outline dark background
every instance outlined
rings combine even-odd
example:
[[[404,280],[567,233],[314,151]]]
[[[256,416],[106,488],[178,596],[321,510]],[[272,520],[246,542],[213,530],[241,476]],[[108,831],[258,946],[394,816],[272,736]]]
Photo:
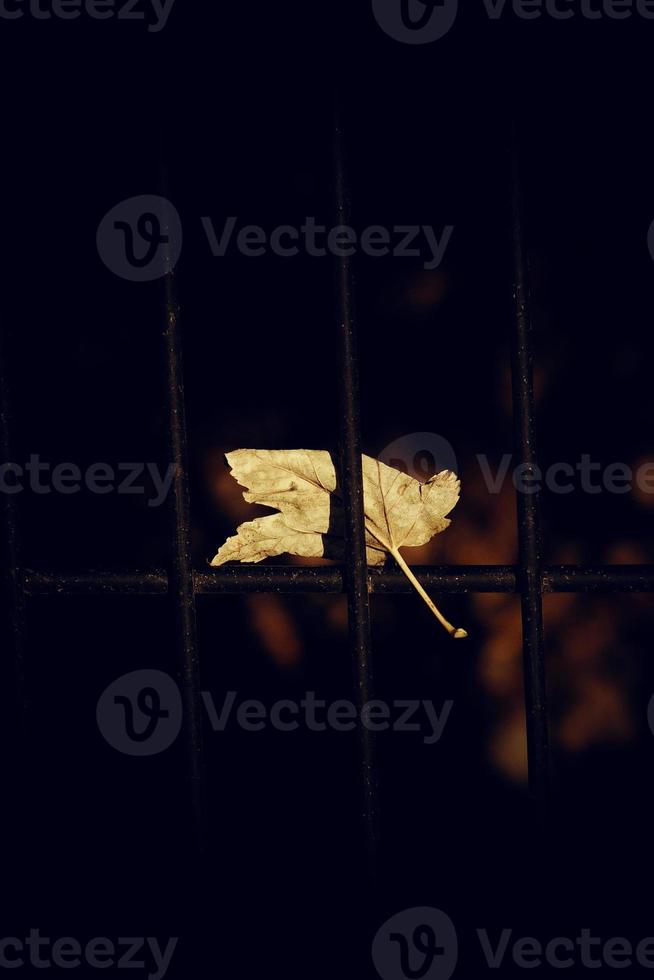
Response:
[[[367,4],[202,4],[178,0],[163,32],[151,35],[143,22],[0,20],[2,219],[0,316],[8,334],[19,463],[34,453],[51,462],[165,461],[161,285],[121,281],[102,264],[95,245],[96,228],[108,209],[131,195],[158,193],[163,144],[171,198],[183,219],[184,245],[178,268],[184,337],[195,562],[202,568],[246,514],[228,488],[221,453],[241,446],[333,449],[338,431],[333,265],[327,258],[212,256],[200,221],[299,225],[308,214],[332,223],[331,102],[335,83],[342,87],[355,224],[455,226],[442,268],[429,274],[416,259],[357,257],[364,452],[374,455],[405,433],[432,431],[449,439],[458,456],[464,486],[452,527],[418,562],[511,562],[515,559],[514,494],[492,497],[480,483],[475,455],[512,452],[509,374],[508,144],[512,121],[518,128],[524,161],[537,359],[538,442],[542,461],[576,463],[584,452],[603,464],[653,459],[651,370],[652,266],[646,235],[654,214],[651,96],[653,21],[520,21],[509,11],[496,23],[471,2],[447,37],[425,47],[400,45],[382,33]],[[384,734],[379,741],[384,830],[380,882],[371,895],[364,885],[355,742],[343,734],[207,732],[212,851],[198,862],[191,851],[181,746],[148,760],[120,756],[102,739],[95,722],[95,704],[107,684],[126,672],[147,667],[177,671],[169,606],[164,598],[32,598],[27,607],[28,734],[20,737],[11,711],[10,647],[3,645],[3,846],[1,935],[13,935],[181,937],[169,976],[247,978],[257,975],[365,977],[370,939],[387,916],[403,908],[432,904],[455,920],[462,953],[456,976],[485,973],[473,929],[511,927],[517,935],[576,937],[583,927],[636,942],[654,932],[650,897],[653,738],[647,725],[653,622],[650,598],[552,599],[546,603],[555,795],[545,831],[535,823],[525,788],[518,600],[512,597],[443,597],[443,611],[472,634],[466,644],[452,644],[414,595],[372,599],[377,695],[455,702],[442,742],[424,747],[419,735]],[[229,690],[269,703],[313,690],[328,700],[352,696],[343,599],[218,597],[198,600],[202,684],[219,703]],[[25,566],[60,570],[165,567],[168,553],[167,514],[138,496],[34,494],[20,495]],[[651,561],[651,503],[644,495],[583,494],[542,495],[546,561]]]

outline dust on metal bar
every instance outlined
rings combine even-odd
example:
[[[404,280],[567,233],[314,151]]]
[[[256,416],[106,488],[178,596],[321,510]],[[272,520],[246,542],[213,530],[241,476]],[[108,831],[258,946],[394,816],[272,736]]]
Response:
[[[536,492],[517,493],[519,552],[518,583],[521,597],[527,743],[530,793],[537,800],[544,800],[549,794],[549,747],[545,673],[542,598],[543,581],[541,568],[539,500]],[[527,259],[524,240],[522,188],[519,167],[517,139],[514,131],[511,158],[512,195],[511,209],[512,231],[512,253],[514,277],[514,320],[512,342],[512,365],[513,411],[516,448],[526,480],[535,478],[537,470],[534,429],[533,357],[529,304]]]
[[[348,617],[350,644],[354,665],[359,703],[363,705],[373,700],[373,682],[367,560],[366,556],[360,424],[359,385],[354,305],[354,285],[351,258],[342,254],[337,261],[338,334],[339,338],[340,475],[345,517],[345,542],[346,550],[345,581],[348,600]],[[375,759],[375,736],[368,726],[361,724],[359,730],[363,787],[363,804],[369,869],[374,879],[379,835],[378,791]],[[334,149],[336,225],[351,225],[349,195],[346,181],[342,121],[336,105],[334,123]]]

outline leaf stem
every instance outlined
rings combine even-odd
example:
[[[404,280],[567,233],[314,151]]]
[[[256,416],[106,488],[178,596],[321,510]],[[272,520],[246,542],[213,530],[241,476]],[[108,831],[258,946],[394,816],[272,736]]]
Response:
[[[456,639],[466,638],[468,635],[464,629],[456,628],[443,616],[411,570],[397,548],[390,548],[391,553],[404,573],[428,607],[451,636]]]

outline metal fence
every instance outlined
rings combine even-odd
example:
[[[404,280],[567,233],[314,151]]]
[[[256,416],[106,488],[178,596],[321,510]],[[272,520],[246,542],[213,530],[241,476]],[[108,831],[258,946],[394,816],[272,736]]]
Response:
[[[352,259],[343,256],[336,267],[337,341],[340,351],[340,467],[345,509],[346,561],[343,567],[252,566],[242,565],[200,570],[192,568],[190,535],[191,527],[179,306],[172,274],[166,278],[165,322],[162,336],[165,353],[169,457],[175,468],[170,511],[170,561],[168,570],[60,573],[55,570],[31,570],[21,565],[18,506],[14,495],[2,494],[6,611],[19,706],[24,704],[24,627],[29,598],[45,595],[167,595],[175,611],[175,628],[183,695],[187,767],[196,843],[201,848],[206,844],[208,827],[202,742],[199,653],[196,624],[196,596],[248,593],[346,593],[348,598],[349,640],[358,698],[362,705],[373,696],[373,677],[369,594],[398,594],[412,591],[405,577],[396,569],[368,570],[365,549],[358,374]],[[548,732],[542,598],[547,592],[654,592],[654,566],[546,566],[542,565],[538,494],[517,493],[518,565],[425,567],[416,570],[427,588],[443,593],[499,592],[521,595],[526,718],[530,795],[542,805],[550,793]],[[532,373],[533,345],[531,333],[521,185],[515,141],[511,155],[512,181],[511,220],[514,312],[512,330],[513,409],[516,451],[527,479],[536,472]],[[360,726],[362,804],[368,855],[373,870],[379,837],[378,793],[373,732]],[[338,224],[349,224],[349,199],[341,129],[335,122],[334,185]],[[0,447],[3,463],[14,460],[8,374],[3,359],[0,369]]]

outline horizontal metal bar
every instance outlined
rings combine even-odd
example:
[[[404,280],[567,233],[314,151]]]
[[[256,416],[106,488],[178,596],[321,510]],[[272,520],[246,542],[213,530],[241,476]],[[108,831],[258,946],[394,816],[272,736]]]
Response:
[[[344,580],[344,570],[339,566],[315,568],[296,566],[233,566],[218,570],[222,575],[198,573],[198,591],[202,594],[248,591],[311,592],[341,593],[346,591]],[[433,590],[442,592],[515,591],[515,575],[511,566],[424,566],[412,568],[423,584]],[[411,594],[415,591],[402,572],[392,566],[387,569],[369,569],[367,574],[370,590],[374,594]]]
[[[91,570],[79,572],[61,573],[50,571],[41,571],[25,570],[25,592],[29,595],[100,595],[105,594],[168,595],[168,577],[166,572],[160,570],[147,572],[108,572]]]
[[[341,593],[345,591],[342,567],[338,566],[327,567],[235,565],[208,571],[194,570],[195,592],[199,596],[230,594],[275,592],[288,594]],[[163,570],[110,572],[92,570],[61,573],[50,570],[25,570],[25,588],[28,595],[167,595],[169,578]],[[561,565],[543,567],[543,591],[547,593],[567,592],[596,593],[654,592],[654,565],[582,566]],[[517,591],[517,571],[514,566],[496,565],[464,566],[413,566],[414,571],[426,588],[443,593],[513,593]],[[369,570],[370,589],[373,594],[403,594],[413,592],[412,587],[401,572],[390,569]]]
[[[582,592],[601,593],[624,592],[646,593],[654,591],[654,565],[611,565],[592,567],[562,565],[546,567],[543,571],[544,579],[543,592]]]

